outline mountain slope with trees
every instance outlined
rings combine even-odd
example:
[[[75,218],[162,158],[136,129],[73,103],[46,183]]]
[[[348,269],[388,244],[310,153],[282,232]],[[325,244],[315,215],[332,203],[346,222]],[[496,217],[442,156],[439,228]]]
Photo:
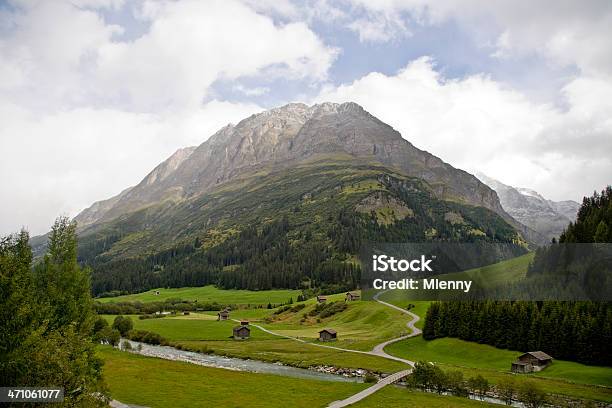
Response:
[[[79,263],[93,267],[93,292],[100,293],[115,290],[138,291],[155,287],[215,284],[225,288],[259,289],[316,287],[331,291],[355,288],[361,274],[355,256],[365,240],[379,241],[486,240],[526,244],[534,241],[534,233],[510,217],[502,208],[495,192],[469,173],[454,168],[428,152],[417,149],[392,128],[353,103],[317,105],[291,104],[246,118],[236,125],[227,125],[198,147],[182,149],[158,166],[137,185],[125,190],[118,196],[95,204],[76,217],[79,227]],[[37,239],[35,248],[43,248]]]

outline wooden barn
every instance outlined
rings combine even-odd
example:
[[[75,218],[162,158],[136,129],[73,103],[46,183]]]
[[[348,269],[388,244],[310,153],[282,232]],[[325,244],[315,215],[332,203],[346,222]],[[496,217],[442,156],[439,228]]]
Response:
[[[320,295],[316,297],[317,302],[320,303],[325,303],[327,301],[327,297],[325,296]]]
[[[355,301],[360,300],[360,294],[357,292],[347,292],[346,294],[345,301]]]
[[[335,330],[331,329],[324,329],[320,331],[319,332],[319,341],[333,341],[337,339],[337,333]]]
[[[244,326],[248,326],[249,325],[249,321],[247,320],[241,319],[240,321],[240,325]]]
[[[516,361],[512,363],[511,371],[515,373],[527,373],[540,371],[542,370],[552,363],[553,358],[547,354],[541,351],[534,351],[525,353],[518,357]]]
[[[247,326],[240,325],[233,328],[233,338],[236,340],[241,340],[248,339],[250,336],[250,328]]]
[[[225,310],[218,312],[218,321],[227,320],[229,319],[229,311]]]

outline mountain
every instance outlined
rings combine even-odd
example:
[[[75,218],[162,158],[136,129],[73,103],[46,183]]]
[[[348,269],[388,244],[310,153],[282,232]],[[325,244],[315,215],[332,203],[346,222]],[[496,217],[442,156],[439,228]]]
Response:
[[[356,287],[360,269],[353,259],[364,241],[489,240],[527,244],[535,235],[505,212],[495,192],[475,177],[412,145],[390,126],[382,122],[354,103],[323,103],[318,105],[291,104],[250,116],[237,124],[224,127],[199,146],[181,149],[155,168],[137,185],[108,200],[99,202],[79,214],[79,260],[93,267],[93,288],[96,293],[116,289],[133,291],[158,286],[180,286],[213,283],[226,287],[261,289],[272,287],[334,286],[335,290]]]
[[[201,194],[222,183],[246,173],[260,170],[267,166],[290,166],[316,154],[341,153],[376,161],[391,167],[400,169],[407,175],[423,179],[429,183],[439,197],[488,208],[501,214],[505,214],[494,193],[470,174],[451,166],[427,152],[419,150],[402,138],[398,132],[366,112],[363,108],[354,103],[337,104],[324,103],[317,105],[291,104],[249,117],[235,126],[229,125],[221,129],[198,147],[181,149],[157,167],[136,186],[109,200],[94,204],[95,210],[88,209],[77,216],[77,220],[86,218],[88,224],[93,218],[88,214],[94,212],[96,220],[108,220],[128,212],[165,200],[176,200]]]
[[[504,184],[481,173],[476,173],[477,177],[497,192],[503,208],[514,218],[523,224],[547,237],[549,241],[554,237],[558,238],[562,231],[567,227],[569,223],[575,221],[580,204],[574,201],[569,200],[556,202],[545,198],[535,191],[530,189],[509,186]]]

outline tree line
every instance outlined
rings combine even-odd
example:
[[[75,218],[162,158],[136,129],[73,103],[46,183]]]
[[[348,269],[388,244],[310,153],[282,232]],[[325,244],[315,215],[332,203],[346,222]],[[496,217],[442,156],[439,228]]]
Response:
[[[436,302],[431,304],[426,315],[423,332],[424,339],[429,340],[442,337],[453,337],[490,345],[498,348],[522,351],[542,350],[554,358],[598,365],[612,365],[612,354],[609,347],[612,342],[612,307],[609,303],[593,302],[564,302],[548,301],[542,302],[468,301],[466,302]]]
[[[524,351],[542,350],[555,358],[599,365],[612,365],[612,353],[609,348],[612,343],[612,302],[607,302],[546,300],[539,302],[478,301],[433,303],[427,312],[423,332],[424,338],[429,340],[441,337],[454,337],[491,345],[500,348]],[[607,242],[612,242],[609,229],[612,225],[612,187],[609,186],[600,193],[595,192],[593,196],[584,198],[575,222],[570,223],[560,237],[559,244],[554,239],[551,246],[538,249],[528,271],[526,283],[537,282],[551,286],[576,279],[582,259],[588,260],[592,254],[590,249],[576,251],[571,247],[560,244]],[[609,258],[608,265],[600,265],[588,274],[580,276],[588,278],[583,286],[586,292],[600,290],[592,284],[599,282],[599,286],[607,286],[610,278]]]

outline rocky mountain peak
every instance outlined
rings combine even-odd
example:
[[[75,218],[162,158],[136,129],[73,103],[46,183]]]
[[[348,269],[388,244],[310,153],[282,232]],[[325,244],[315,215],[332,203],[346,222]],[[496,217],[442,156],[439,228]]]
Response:
[[[168,200],[182,200],[202,194],[221,184],[237,177],[264,169],[268,171],[298,164],[303,161],[318,156],[353,156],[354,160],[369,163],[375,162],[402,171],[407,175],[425,180],[437,196],[444,199],[450,199],[488,208],[511,220],[501,207],[495,192],[469,173],[456,169],[430,153],[420,150],[401,137],[398,132],[369,113],[359,105],[353,102],[341,103],[325,102],[309,106],[302,103],[292,103],[247,117],[237,124],[223,127],[198,147],[179,150],[149,173],[142,182],[120,197],[113,198],[112,205],[99,219],[108,220],[131,211]],[[102,213],[97,210],[96,217]]]
[[[499,197],[501,204],[505,211],[518,221],[543,235],[549,240],[553,237],[558,237],[571,221],[575,220],[580,204],[574,201],[569,200],[558,202],[546,199],[539,193],[533,189],[509,186],[497,180],[491,178],[481,173],[476,173],[477,177],[496,191]]]

